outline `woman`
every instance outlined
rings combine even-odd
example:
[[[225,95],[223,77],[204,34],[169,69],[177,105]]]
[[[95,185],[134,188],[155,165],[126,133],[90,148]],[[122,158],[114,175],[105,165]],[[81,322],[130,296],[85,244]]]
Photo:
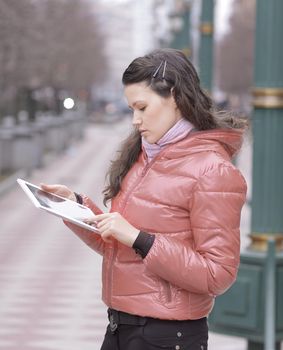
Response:
[[[118,157],[112,164],[109,171],[109,185],[104,189],[105,203],[111,199],[111,213],[102,213],[88,197],[74,193],[63,185],[43,185],[43,189],[77,200],[93,210],[100,236],[69,223],[66,224],[94,250],[103,255],[103,300],[108,307],[109,325],[101,349],[150,350],[162,348],[173,349],[207,349],[208,328],[207,317],[213,306],[215,297],[228,289],[235,280],[239,263],[240,236],[239,231],[241,209],[245,201],[246,189],[245,180],[230,160],[240,148],[246,121],[225,115],[220,115],[213,111],[212,101],[202,90],[195,69],[180,50],[162,49],[134,60],[125,71],[122,79],[125,89],[125,95],[133,115],[134,130],[123,145]]]

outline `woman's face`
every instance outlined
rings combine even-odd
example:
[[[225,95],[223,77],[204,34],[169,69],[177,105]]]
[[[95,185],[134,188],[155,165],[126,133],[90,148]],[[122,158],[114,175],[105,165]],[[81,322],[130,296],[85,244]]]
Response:
[[[155,93],[152,89],[143,82],[129,85],[126,86],[124,92],[130,108],[133,112],[133,125],[138,128],[142,136],[147,142],[152,144],[157,142],[177,121],[181,119],[181,114],[177,107],[174,99],[172,95],[168,98],[164,98]]]

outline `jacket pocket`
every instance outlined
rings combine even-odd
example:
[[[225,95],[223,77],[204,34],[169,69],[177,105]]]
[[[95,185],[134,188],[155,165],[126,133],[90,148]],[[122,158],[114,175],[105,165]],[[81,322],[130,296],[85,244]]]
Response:
[[[171,291],[170,284],[168,281],[161,279],[160,280],[160,299],[162,302],[167,304],[168,303],[170,304],[172,301],[172,295]]]
[[[175,307],[178,302],[179,298],[180,290],[177,286],[173,285],[169,282],[165,280],[158,277],[157,283],[158,287],[158,302],[162,304],[167,308],[171,308]]]

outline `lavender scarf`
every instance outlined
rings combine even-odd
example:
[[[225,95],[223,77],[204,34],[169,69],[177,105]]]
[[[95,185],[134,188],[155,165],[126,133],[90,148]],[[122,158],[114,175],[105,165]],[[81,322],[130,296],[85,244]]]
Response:
[[[190,122],[183,118],[182,118],[170,129],[167,132],[157,143],[153,144],[148,143],[143,137],[142,140],[142,146],[145,151],[148,158],[148,161],[151,161],[165,146],[169,144],[174,143],[186,137],[194,127]]]

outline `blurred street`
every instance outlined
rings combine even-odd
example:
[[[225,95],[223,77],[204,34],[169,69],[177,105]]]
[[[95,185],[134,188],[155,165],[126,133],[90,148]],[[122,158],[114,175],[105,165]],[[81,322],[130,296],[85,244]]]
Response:
[[[1,222],[0,245],[0,350],[98,350],[102,341],[107,321],[105,307],[101,301],[101,258],[92,251],[65,227],[58,218],[36,209],[16,183],[14,189],[0,199],[0,214]],[[86,193],[103,209],[101,191],[103,187],[105,173],[119,143],[127,134],[129,129],[129,119],[124,119],[114,124],[88,124],[84,140],[71,148],[40,170],[35,170],[28,180],[37,184],[41,182],[65,184],[77,192]],[[245,350],[246,344],[245,339],[210,334],[209,350]],[[245,147],[245,153],[239,157],[240,166],[247,177],[250,170],[246,167],[250,162],[249,147]],[[248,232],[249,218],[249,211],[246,205],[243,215],[243,234]],[[243,239],[243,245],[247,240]]]

